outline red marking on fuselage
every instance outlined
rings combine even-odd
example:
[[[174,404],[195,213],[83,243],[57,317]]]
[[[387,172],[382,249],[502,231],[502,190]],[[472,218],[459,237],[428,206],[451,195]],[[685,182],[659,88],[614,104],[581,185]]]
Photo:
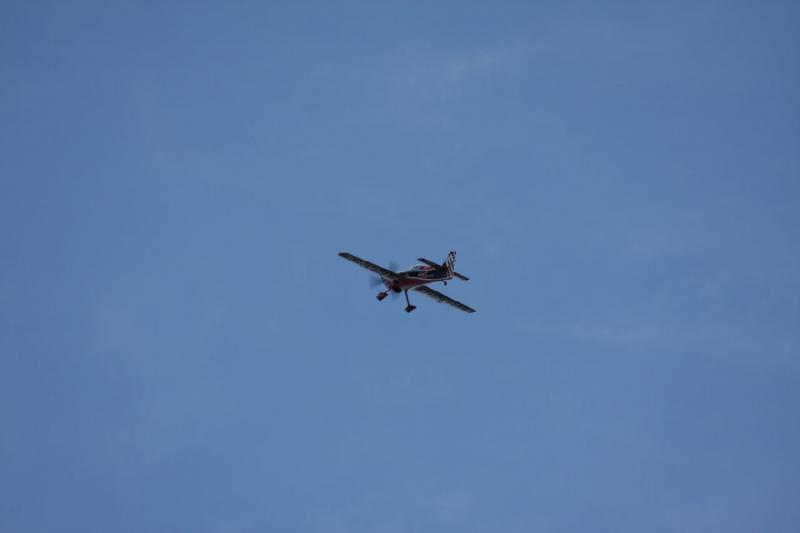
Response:
[[[413,271],[409,277],[402,277],[392,281],[387,284],[390,289],[395,291],[410,290],[417,287],[435,282],[448,281],[452,279],[452,276],[447,276],[431,278],[415,277]],[[429,271],[434,269],[425,269]]]

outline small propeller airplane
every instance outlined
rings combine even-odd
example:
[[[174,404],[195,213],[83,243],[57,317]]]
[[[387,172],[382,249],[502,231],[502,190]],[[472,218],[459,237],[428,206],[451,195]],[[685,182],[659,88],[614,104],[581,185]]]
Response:
[[[428,259],[417,258],[422,264],[413,265],[409,270],[397,272],[384,268],[346,252],[338,253],[341,257],[377,274],[379,278],[378,283],[384,285],[386,290],[378,293],[376,297],[380,301],[387,297],[390,291],[397,293],[404,292],[407,304],[405,311],[409,313],[417,307],[409,303],[408,290],[414,290],[438,301],[449,305],[468,313],[475,313],[474,309],[425,286],[435,282],[442,282],[446,285],[448,281],[455,277],[465,281],[469,279],[454,270],[456,251],[450,251],[445,261],[441,265]]]

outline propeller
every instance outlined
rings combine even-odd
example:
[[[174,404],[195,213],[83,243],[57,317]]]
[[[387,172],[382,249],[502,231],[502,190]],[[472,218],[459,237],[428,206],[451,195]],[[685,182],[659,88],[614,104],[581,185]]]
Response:
[[[384,287],[385,289],[385,281],[379,276],[375,275],[369,277],[369,284],[371,288]],[[399,269],[399,263],[393,260],[388,262],[388,268],[394,272],[397,272]],[[398,296],[399,294],[393,291],[388,290],[389,294],[394,298]]]

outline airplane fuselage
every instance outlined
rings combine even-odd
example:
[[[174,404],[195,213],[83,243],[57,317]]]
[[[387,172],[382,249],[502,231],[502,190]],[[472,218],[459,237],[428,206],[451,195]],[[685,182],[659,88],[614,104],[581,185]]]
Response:
[[[436,268],[428,266],[421,266],[416,269],[398,273],[398,278],[394,280],[383,279],[383,280],[388,289],[398,293],[405,290],[410,290],[417,287],[431,283],[438,282],[445,282],[451,280],[452,276],[448,274],[447,270],[443,268]]]

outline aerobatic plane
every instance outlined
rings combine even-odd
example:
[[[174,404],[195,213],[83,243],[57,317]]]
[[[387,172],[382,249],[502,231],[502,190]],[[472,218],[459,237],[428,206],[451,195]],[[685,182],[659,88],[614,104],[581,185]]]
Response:
[[[407,303],[405,310],[410,313],[417,307],[411,304],[408,297],[408,291],[413,290],[468,313],[472,313],[476,310],[428,287],[427,285],[436,282],[442,282],[446,285],[448,281],[455,277],[465,281],[469,279],[454,270],[456,251],[451,251],[444,262],[440,264],[425,258],[417,258],[422,264],[415,265],[404,271],[397,272],[384,268],[346,252],[338,253],[341,257],[377,274],[376,284],[382,284],[386,289],[377,294],[376,298],[380,301],[386,298],[390,291],[397,293],[403,292]]]

